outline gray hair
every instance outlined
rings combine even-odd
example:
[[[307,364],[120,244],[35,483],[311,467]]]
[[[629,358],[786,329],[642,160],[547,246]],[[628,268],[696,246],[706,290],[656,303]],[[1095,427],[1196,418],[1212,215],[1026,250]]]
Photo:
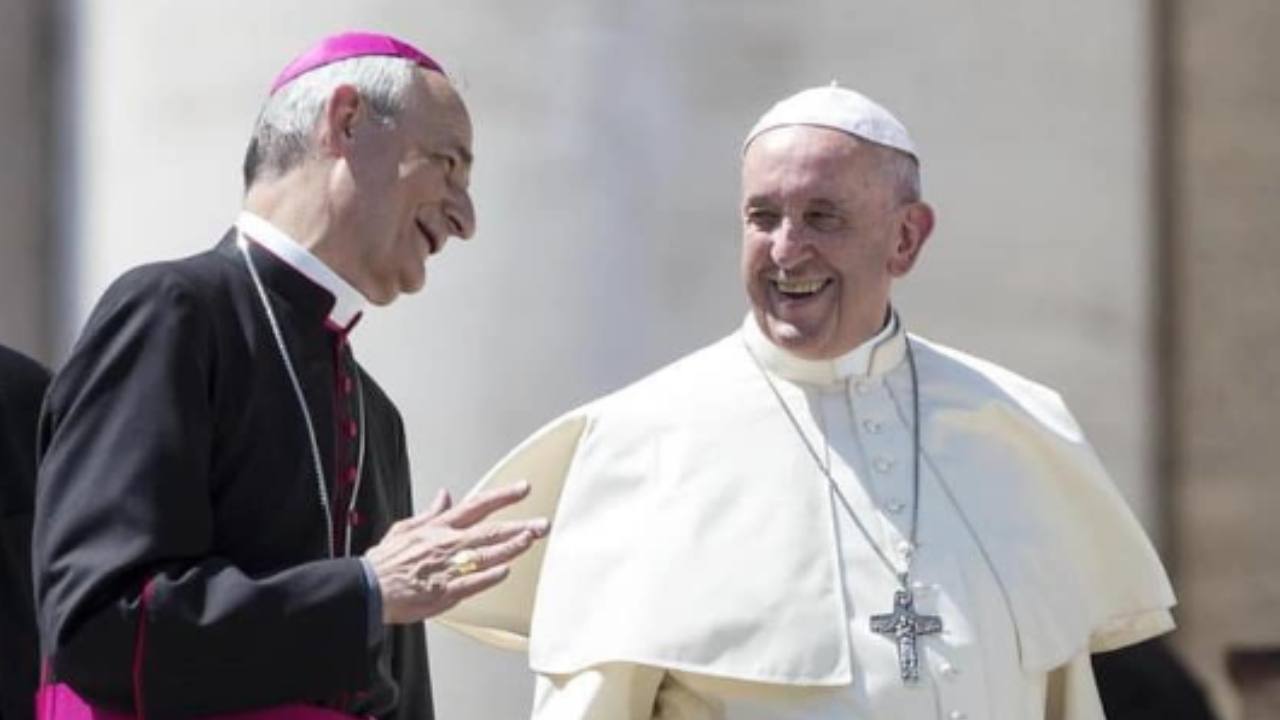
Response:
[[[298,165],[312,149],[312,134],[333,91],[343,84],[354,86],[367,105],[374,121],[391,125],[403,108],[406,94],[414,79],[415,64],[399,57],[365,56],[335,62],[305,73],[286,84],[268,98],[258,115],[244,161],[243,172],[246,190],[262,176],[279,176]]]
[[[878,145],[880,160],[880,170],[885,180],[894,190],[896,202],[903,204],[920,201],[922,195],[922,184],[918,160],[913,156],[899,150]]]

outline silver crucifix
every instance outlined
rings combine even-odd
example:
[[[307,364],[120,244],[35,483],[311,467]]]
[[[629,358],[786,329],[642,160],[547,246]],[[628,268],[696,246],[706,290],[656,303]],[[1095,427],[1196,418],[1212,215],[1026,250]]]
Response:
[[[887,636],[896,640],[901,677],[904,682],[913,683],[919,680],[919,663],[917,640],[918,636],[940,633],[943,627],[942,619],[938,616],[920,615],[915,612],[913,596],[909,590],[897,590],[894,596],[894,609],[892,613],[871,616],[870,627],[873,632]]]

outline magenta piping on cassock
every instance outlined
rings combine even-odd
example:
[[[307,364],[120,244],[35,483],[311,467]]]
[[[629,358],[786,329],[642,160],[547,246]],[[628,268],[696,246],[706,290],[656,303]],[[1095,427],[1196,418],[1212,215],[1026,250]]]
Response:
[[[89,703],[65,683],[42,686],[36,696],[36,720],[140,720],[141,716],[98,708]],[[207,716],[206,720],[368,720],[356,716],[325,708],[300,704],[293,704],[257,710],[226,714]]]
[[[137,720],[145,720],[145,707],[143,701],[143,666],[145,657],[147,616],[147,609],[150,603],[155,579],[154,575],[146,581],[140,596],[138,618],[138,627],[136,633],[132,673],[134,700],[134,704]]]
[[[154,577],[145,584],[140,598],[139,619],[134,651],[132,674],[135,713],[130,714],[96,707],[81,696],[67,683],[49,684],[50,668],[46,661],[41,685],[35,697],[36,720],[144,720],[143,670],[145,661],[147,612],[154,590]],[[292,704],[250,711],[207,716],[206,720],[368,720],[327,708],[301,704]]]

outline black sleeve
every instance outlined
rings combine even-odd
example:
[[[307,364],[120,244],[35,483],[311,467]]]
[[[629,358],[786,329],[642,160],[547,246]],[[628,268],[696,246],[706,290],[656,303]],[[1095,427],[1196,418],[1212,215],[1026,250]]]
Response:
[[[0,346],[0,654],[4,668],[0,675],[0,718],[7,720],[29,720],[33,714],[33,699],[37,684],[39,660],[32,595],[30,540],[35,474],[35,431],[42,397],[48,381],[48,373],[36,362]]]
[[[1091,659],[1099,694],[1107,717],[1116,720],[1214,720],[1215,716],[1199,683],[1182,663],[1163,638],[1156,638],[1106,653],[1093,655]]]
[[[68,362],[51,386],[40,426],[41,461],[37,491],[34,536],[37,606],[43,650],[56,678],[98,705],[161,717],[182,717],[327,698],[358,687],[367,672],[365,585],[358,559],[317,560],[268,576],[250,576],[226,559],[215,556],[210,469],[214,420],[213,373],[218,360],[211,311],[176,271],[154,266],[125,275],[102,298]]]

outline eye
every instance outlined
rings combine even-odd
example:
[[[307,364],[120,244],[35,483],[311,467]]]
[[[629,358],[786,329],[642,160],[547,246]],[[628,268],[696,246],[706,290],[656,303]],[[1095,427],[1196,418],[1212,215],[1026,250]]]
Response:
[[[779,223],[780,217],[778,212],[771,210],[759,208],[749,208],[746,213],[746,222],[749,226],[763,231],[767,231],[776,227]]]
[[[816,230],[829,232],[841,229],[844,225],[843,217],[836,213],[824,210],[812,210],[805,213],[805,220],[808,225]]]
[[[443,165],[447,174],[452,174],[456,168],[458,164],[457,158],[451,154],[443,153],[433,153],[432,156],[433,160]]]

